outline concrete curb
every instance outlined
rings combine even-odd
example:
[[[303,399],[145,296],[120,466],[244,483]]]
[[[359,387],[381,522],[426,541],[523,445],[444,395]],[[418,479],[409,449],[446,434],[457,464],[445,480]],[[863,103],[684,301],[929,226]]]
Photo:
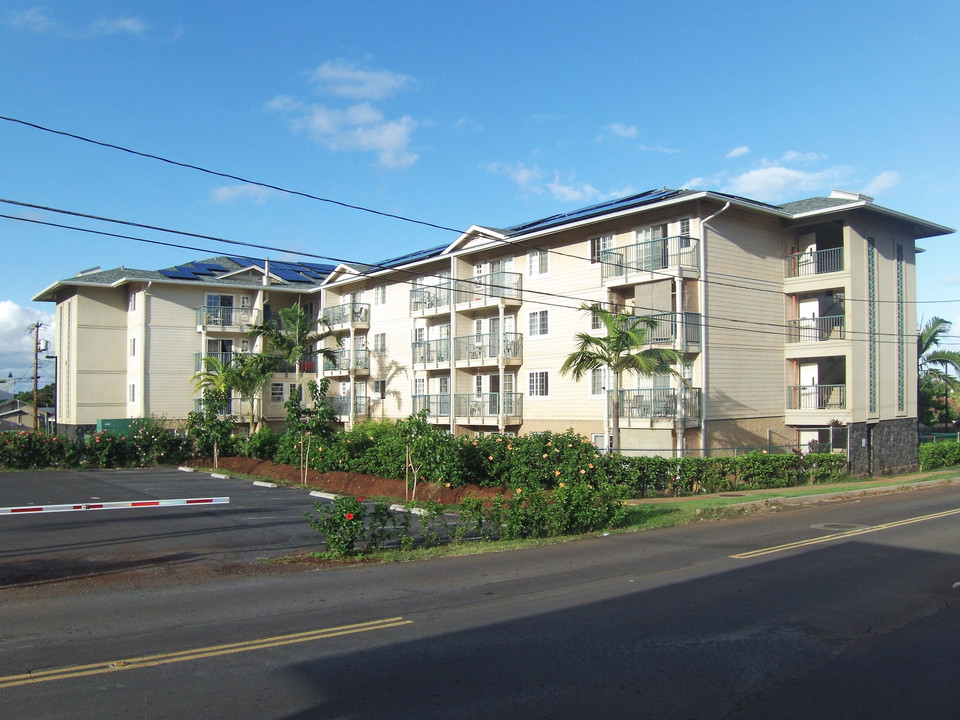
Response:
[[[252,481],[254,486],[270,488],[275,488],[279,486],[276,483],[265,481]]]

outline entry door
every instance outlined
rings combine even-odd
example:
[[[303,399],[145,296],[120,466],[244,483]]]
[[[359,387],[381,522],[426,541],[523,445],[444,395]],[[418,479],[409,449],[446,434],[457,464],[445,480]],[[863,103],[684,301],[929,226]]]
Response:
[[[802,363],[799,368],[800,400],[800,409],[818,409],[819,373],[819,368],[817,364],[813,363]]]
[[[813,342],[819,340],[818,326],[819,310],[820,304],[818,299],[810,299],[798,301],[799,331],[799,342]]]
[[[489,380],[488,381],[489,392],[488,399],[488,413],[495,415],[499,412],[500,374],[493,374],[488,376]]]

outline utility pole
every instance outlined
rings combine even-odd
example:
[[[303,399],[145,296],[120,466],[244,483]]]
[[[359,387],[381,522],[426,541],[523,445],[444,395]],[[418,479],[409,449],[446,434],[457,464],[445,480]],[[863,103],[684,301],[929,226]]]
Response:
[[[40,351],[39,338],[41,323],[38,322],[33,325],[34,335],[34,361],[33,384],[33,409],[34,431],[36,432],[39,428],[38,388],[39,376],[39,355]]]

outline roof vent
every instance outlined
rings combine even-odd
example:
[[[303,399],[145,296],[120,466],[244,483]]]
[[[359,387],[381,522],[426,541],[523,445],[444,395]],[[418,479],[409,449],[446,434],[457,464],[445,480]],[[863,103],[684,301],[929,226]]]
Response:
[[[101,271],[101,266],[96,266],[86,269],[82,270],[76,273],[76,277],[78,277],[94,273]]]
[[[837,189],[832,189],[830,198],[857,201],[873,202],[874,198],[865,194],[849,191]]]

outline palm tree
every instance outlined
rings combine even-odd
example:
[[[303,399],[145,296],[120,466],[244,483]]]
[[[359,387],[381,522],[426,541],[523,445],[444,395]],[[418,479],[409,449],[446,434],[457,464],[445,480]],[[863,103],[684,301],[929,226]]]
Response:
[[[923,325],[918,334],[918,415],[929,423],[935,416],[935,408],[942,394],[945,414],[948,408],[946,400],[949,393],[954,393],[960,390],[960,380],[957,376],[960,372],[960,353],[955,351],[939,350],[940,342],[950,331],[953,324],[939,317],[933,317]]]
[[[275,356],[259,353],[255,354],[242,353],[234,355],[231,361],[232,378],[232,387],[242,399],[248,402],[249,414],[249,433],[254,433],[256,420],[256,401],[259,397],[263,388],[277,370],[279,366],[279,359]]]
[[[193,378],[195,388],[201,392],[210,389],[219,392],[228,402],[234,386],[236,372],[232,366],[232,358],[225,361],[218,355],[201,357],[202,369],[196,372]]]
[[[648,347],[647,331],[656,326],[657,320],[648,316],[638,316],[608,311],[598,304],[584,305],[581,309],[599,319],[606,332],[604,336],[581,332],[576,334],[577,349],[567,357],[560,370],[561,374],[571,373],[576,380],[580,380],[585,374],[595,369],[608,368],[612,381],[612,423],[612,450],[620,450],[620,378],[623,373],[629,371],[646,377],[667,374],[678,378],[686,385],[686,380],[671,366],[683,362],[682,354],[673,350]]]
[[[298,304],[279,310],[277,321],[253,326],[247,333],[252,337],[263,338],[268,346],[282,361],[294,365],[298,388],[302,385],[304,358],[316,352],[318,361],[322,358],[336,360],[336,355],[333,349],[323,347],[323,343],[327,337],[335,337],[337,347],[341,346],[341,340],[333,334],[325,320],[314,316],[308,316],[302,306]]]

